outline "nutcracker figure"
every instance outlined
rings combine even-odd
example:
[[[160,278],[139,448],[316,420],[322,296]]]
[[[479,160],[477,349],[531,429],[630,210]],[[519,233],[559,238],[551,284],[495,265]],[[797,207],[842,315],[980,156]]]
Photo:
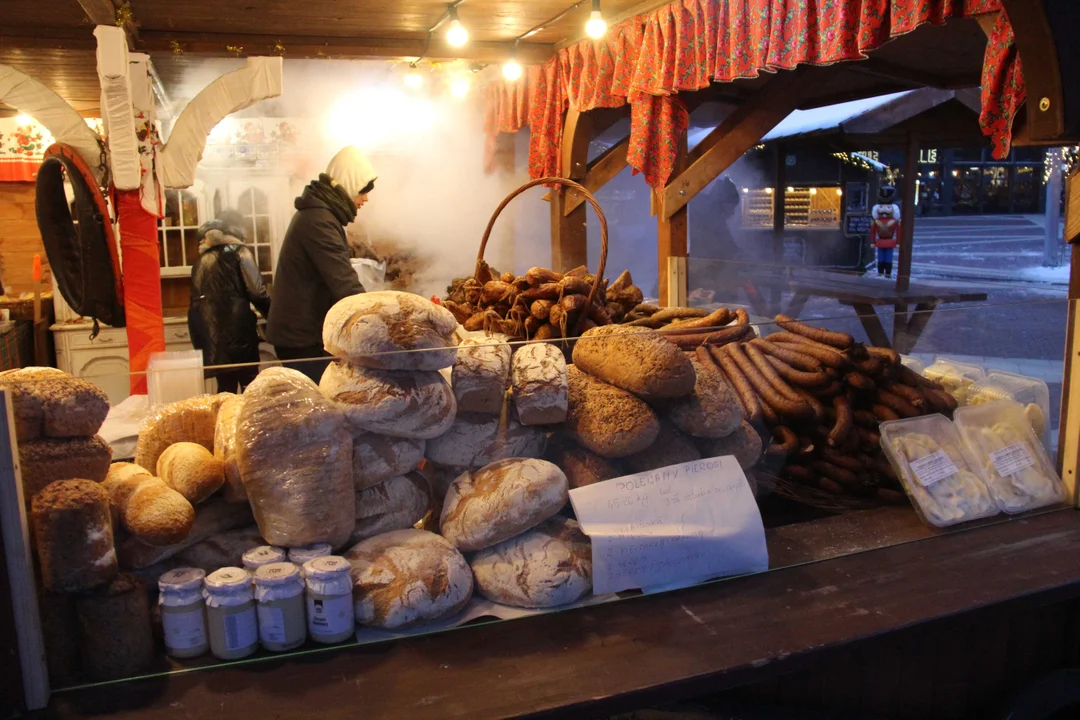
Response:
[[[877,267],[878,275],[891,278],[894,251],[900,232],[900,208],[893,202],[895,195],[895,188],[888,186],[884,186],[879,189],[878,195],[879,203],[873,206],[872,211],[871,239],[877,250]]]

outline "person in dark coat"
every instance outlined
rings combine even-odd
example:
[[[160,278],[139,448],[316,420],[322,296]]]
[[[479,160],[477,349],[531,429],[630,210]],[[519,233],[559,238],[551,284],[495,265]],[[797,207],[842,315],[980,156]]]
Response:
[[[264,317],[268,316],[271,303],[253,253],[244,242],[243,219],[238,213],[227,211],[199,228],[199,255],[192,268],[191,296],[188,317],[189,330],[195,348],[203,351],[204,367],[259,362],[257,319],[250,305],[255,306]],[[257,365],[234,368],[210,369],[205,372],[207,377],[216,377],[219,392],[234,392],[250,383],[258,372]]]
[[[318,383],[329,359],[321,359],[308,362],[288,362],[329,357],[322,345],[322,328],[325,315],[333,304],[344,298],[365,291],[350,261],[350,250],[344,228],[355,219],[358,210],[366,203],[376,178],[374,168],[359,150],[351,146],[343,149],[331,160],[326,172],[307,186],[295,202],[296,212],[285,234],[274,276],[274,308],[268,320],[267,338],[274,345],[278,358]]]

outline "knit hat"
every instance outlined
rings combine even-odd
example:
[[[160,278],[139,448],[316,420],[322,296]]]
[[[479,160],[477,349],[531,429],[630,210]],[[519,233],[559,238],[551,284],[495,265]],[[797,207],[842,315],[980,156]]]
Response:
[[[355,197],[366,187],[376,179],[376,173],[374,167],[361,151],[353,146],[346,146],[337,153],[330,161],[325,172],[342,187],[351,198]]]

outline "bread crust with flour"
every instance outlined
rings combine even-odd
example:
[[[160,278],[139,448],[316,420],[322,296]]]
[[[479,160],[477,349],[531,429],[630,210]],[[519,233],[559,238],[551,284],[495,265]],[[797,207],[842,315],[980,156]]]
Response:
[[[456,348],[451,338],[458,324],[448,310],[419,295],[395,291],[380,291],[357,294],[340,300],[327,312],[323,327],[324,348],[333,355],[369,367],[397,370],[436,370],[453,366],[456,356]],[[426,352],[400,352],[419,350]]]

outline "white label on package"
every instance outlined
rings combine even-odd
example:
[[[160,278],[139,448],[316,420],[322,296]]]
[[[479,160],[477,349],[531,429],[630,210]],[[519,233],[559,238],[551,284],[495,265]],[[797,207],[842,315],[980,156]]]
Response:
[[[207,642],[206,635],[206,624],[204,612],[201,606],[197,610],[186,612],[162,612],[162,621],[165,643],[168,648],[175,650],[186,650],[200,646]]]
[[[337,597],[314,598],[308,594],[307,599],[307,612],[309,632],[313,635],[336,635],[354,626],[354,612],[351,594]]]
[[[999,475],[1007,477],[1017,473],[1033,465],[1035,461],[1025,444],[1020,442],[989,453],[990,459]]]
[[[224,615],[225,644],[227,651],[231,651],[246,648],[256,643],[258,639],[256,614],[255,607],[243,611]]]
[[[280,608],[270,607],[260,603],[257,607],[260,637],[262,641],[272,643],[282,643],[286,642],[284,614]]]
[[[924,487],[929,487],[950,476],[957,474],[958,470],[948,455],[944,451],[941,450],[909,463],[912,472]]]
[[[686,586],[716,577],[764,571],[769,567],[762,518],[745,476],[734,456],[724,456],[669,466],[638,474],[621,477],[572,490],[569,495],[582,530],[592,539],[593,590],[597,595],[631,589],[667,589]]]

